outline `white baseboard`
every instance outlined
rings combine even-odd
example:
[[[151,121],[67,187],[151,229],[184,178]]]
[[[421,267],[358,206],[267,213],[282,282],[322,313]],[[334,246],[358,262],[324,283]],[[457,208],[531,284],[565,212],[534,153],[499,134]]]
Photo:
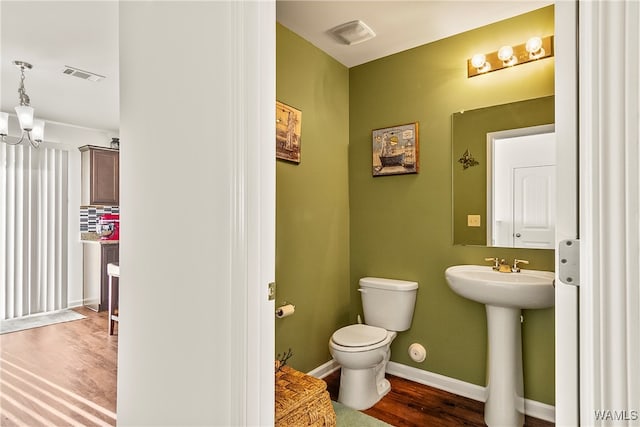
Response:
[[[482,402],[486,402],[486,388],[481,386],[459,380],[416,368],[394,362],[388,362],[386,372],[393,375],[436,388],[461,396]]]
[[[389,362],[386,371],[387,373],[442,390],[461,396],[482,402],[486,402],[486,388],[481,386],[427,371],[394,362]],[[525,399],[525,414],[529,416],[551,422],[555,422],[555,407],[550,405],[528,399]],[[309,372],[308,374],[317,378],[323,378],[340,368],[339,364],[333,360],[330,361]]]
[[[525,399],[525,414],[532,417],[551,422],[555,423],[555,406],[536,401]]]
[[[75,308],[83,306],[83,300],[78,300],[76,301],[68,301],[67,306],[67,308]]]
[[[307,375],[313,376],[313,377],[321,379],[338,370],[340,366],[335,360],[331,359],[331,360],[320,366],[307,373]]]

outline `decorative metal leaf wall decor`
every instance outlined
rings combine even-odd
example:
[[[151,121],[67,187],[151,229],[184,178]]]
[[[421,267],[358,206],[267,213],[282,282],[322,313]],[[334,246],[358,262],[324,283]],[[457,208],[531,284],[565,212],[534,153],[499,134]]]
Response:
[[[470,153],[468,149],[466,149],[461,158],[457,161],[463,165],[463,169],[467,170],[467,168],[475,166],[479,164]]]

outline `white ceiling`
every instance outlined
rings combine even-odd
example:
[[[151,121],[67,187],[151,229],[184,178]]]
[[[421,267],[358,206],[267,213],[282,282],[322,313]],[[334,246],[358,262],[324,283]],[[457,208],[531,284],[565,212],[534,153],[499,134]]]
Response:
[[[19,70],[12,64],[13,59],[31,63],[35,67],[26,73],[25,87],[38,118],[81,126],[115,131],[119,128],[118,27],[118,1],[15,1],[1,0],[0,5],[0,50],[1,54],[0,85],[1,110],[12,114],[18,99]],[[527,1],[513,0],[491,1],[474,0],[374,1],[299,1],[277,0],[277,20],[348,67],[357,65],[551,4],[552,1]],[[355,46],[341,45],[326,32],[334,26],[357,19],[364,20],[378,35],[371,40]],[[104,80],[93,82],[61,74],[64,65],[106,76]]]

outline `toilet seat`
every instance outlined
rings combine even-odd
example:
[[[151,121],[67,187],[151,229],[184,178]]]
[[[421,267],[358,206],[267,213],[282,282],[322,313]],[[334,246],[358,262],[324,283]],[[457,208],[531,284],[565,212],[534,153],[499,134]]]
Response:
[[[387,336],[387,331],[382,328],[361,324],[354,324],[342,328],[333,333],[332,339],[335,343],[341,346],[352,347],[363,347],[376,344],[384,340]]]
[[[364,352],[380,348],[389,344],[396,336],[396,332],[390,332],[382,328],[361,324],[356,324],[341,328],[332,335],[330,342],[331,347],[336,350],[348,353]]]

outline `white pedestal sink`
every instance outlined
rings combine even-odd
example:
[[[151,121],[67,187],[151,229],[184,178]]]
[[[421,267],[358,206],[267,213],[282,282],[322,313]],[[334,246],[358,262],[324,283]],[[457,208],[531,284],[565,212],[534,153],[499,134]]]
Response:
[[[530,270],[523,270],[517,273],[500,273],[487,266],[461,265],[447,268],[445,272],[446,279],[452,290],[461,296],[486,305],[488,336],[488,359],[487,390],[484,419],[487,426],[522,426],[524,422],[524,409],[522,359],[521,328],[520,317],[522,309],[548,308],[554,306],[553,272]]]

